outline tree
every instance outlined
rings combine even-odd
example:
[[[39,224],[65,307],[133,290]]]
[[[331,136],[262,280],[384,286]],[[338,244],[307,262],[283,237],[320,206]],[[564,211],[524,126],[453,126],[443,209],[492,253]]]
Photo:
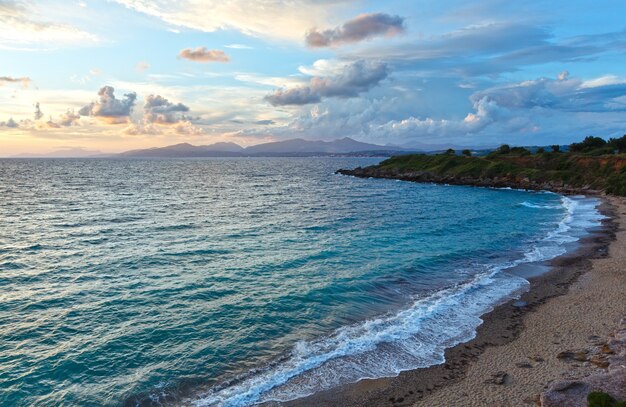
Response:
[[[498,149],[498,153],[503,154],[509,154],[511,149],[509,145],[507,144],[502,144]]]
[[[625,135],[620,138],[610,138],[608,142],[609,146],[620,153],[626,153],[626,135]]]
[[[454,149],[448,148],[450,149],[446,150],[445,154],[448,155],[455,155],[456,153]]]
[[[536,154],[541,154],[545,153],[545,148],[541,147],[540,147],[536,150]]]
[[[472,155],[471,151],[468,149],[464,149],[463,151],[462,149],[462,154],[465,156],[471,157]]]
[[[556,153],[559,153],[560,151],[560,146],[558,145],[553,145],[551,146],[552,152]]]
[[[603,139],[599,137],[589,136],[579,143],[574,143],[570,144],[569,148],[571,152],[576,152],[580,153],[589,152],[606,146],[607,142]]]
[[[531,152],[527,149],[524,147],[511,147],[509,153],[513,155],[524,156],[531,155]]]

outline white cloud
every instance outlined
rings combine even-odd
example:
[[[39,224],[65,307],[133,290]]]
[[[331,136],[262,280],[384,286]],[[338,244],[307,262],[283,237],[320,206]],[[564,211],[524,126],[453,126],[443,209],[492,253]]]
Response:
[[[0,3],[0,46],[7,49],[20,50],[35,50],[39,48],[52,47],[63,45],[81,45],[98,42],[98,38],[94,35],[71,25],[59,22],[49,21],[45,18],[38,15],[38,9],[25,2],[8,0]],[[32,45],[26,48],[25,45]]]
[[[159,0],[114,0],[131,9],[156,17],[173,26],[188,28],[205,32],[212,32],[218,30],[236,30],[248,35],[278,39],[286,39],[296,41],[302,41],[307,30],[313,27],[327,25],[328,20],[332,20],[348,1],[335,1],[297,0],[286,1],[278,0],[258,0],[254,1],[240,0],[225,1],[219,0],[187,0],[175,1]]]
[[[246,45],[242,44],[228,44],[230,45],[225,45],[225,48],[236,49],[253,49],[253,47],[251,46]]]

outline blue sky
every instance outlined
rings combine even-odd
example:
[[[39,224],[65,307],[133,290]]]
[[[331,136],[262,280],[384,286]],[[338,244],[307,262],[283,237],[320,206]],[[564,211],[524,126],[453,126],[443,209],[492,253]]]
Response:
[[[459,1],[360,1],[304,0],[218,1],[208,0],[0,1],[0,156],[71,148],[109,152],[186,142],[199,145],[228,140],[244,145],[297,137],[327,140],[349,136],[366,142],[412,146],[428,144],[470,146],[567,143],[587,135],[612,136],[626,134],[626,22],[626,4],[622,1]]]

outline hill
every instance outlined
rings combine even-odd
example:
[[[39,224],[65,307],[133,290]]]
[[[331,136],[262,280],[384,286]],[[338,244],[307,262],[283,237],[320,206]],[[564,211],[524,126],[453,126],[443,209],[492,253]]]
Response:
[[[415,154],[392,157],[375,166],[350,170],[338,170],[339,173],[361,177],[389,178],[420,182],[424,182],[491,187],[507,187],[532,190],[547,190],[564,193],[576,193],[593,194],[604,193],[626,197],[626,146],[615,148],[606,142],[603,146],[584,147],[583,142],[571,144],[568,152],[551,151],[547,152],[541,150],[533,155],[526,148],[505,146],[483,157],[475,157],[467,155],[457,155],[452,149],[446,153],[433,155]],[[619,140],[626,141],[625,137]]]
[[[260,144],[244,148],[234,143],[217,143],[209,145],[199,146],[184,143],[163,147],[129,151],[118,155],[124,157],[222,157],[245,156],[300,156],[323,155],[385,155],[400,154],[407,151],[400,147],[384,146],[360,142],[347,137],[331,141],[316,141],[301,139],[294,139]]]

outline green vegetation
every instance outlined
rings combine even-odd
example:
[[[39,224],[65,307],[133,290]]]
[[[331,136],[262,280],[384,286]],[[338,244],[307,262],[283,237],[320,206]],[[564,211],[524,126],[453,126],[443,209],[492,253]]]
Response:
[[[568,152],[561,152],[559,146],[555,146],[548,152],[544,149],[538,149],[535,155],[523,147],[512,147],[504,145],[483,157],[475,157],[465,150],[458,156],[450,149],[443,154],[431,155],[418,154],[392,157],[373,167],[373,171],[382,171],[383,176],[397,176],[419,180],[476,185],[513,186],[521,188],[581,191],[586,190],[604,191],[609,194],[626,196],[626,136],[606,141],[597,137],[588,137],[581,142],[570,145]]]
[[[613,397],[606,393],[600,392],[592,392],[587,396],[588,406],[591,407],[626,407],[626,401],[616,401]]]
[[[626,153],[626,135],[617,139],[611,138],[607,141],[599,137],[588,136],[582,142],[570,144],[570,152],[583,153],[590,155],[600,155],[618,153]]]

